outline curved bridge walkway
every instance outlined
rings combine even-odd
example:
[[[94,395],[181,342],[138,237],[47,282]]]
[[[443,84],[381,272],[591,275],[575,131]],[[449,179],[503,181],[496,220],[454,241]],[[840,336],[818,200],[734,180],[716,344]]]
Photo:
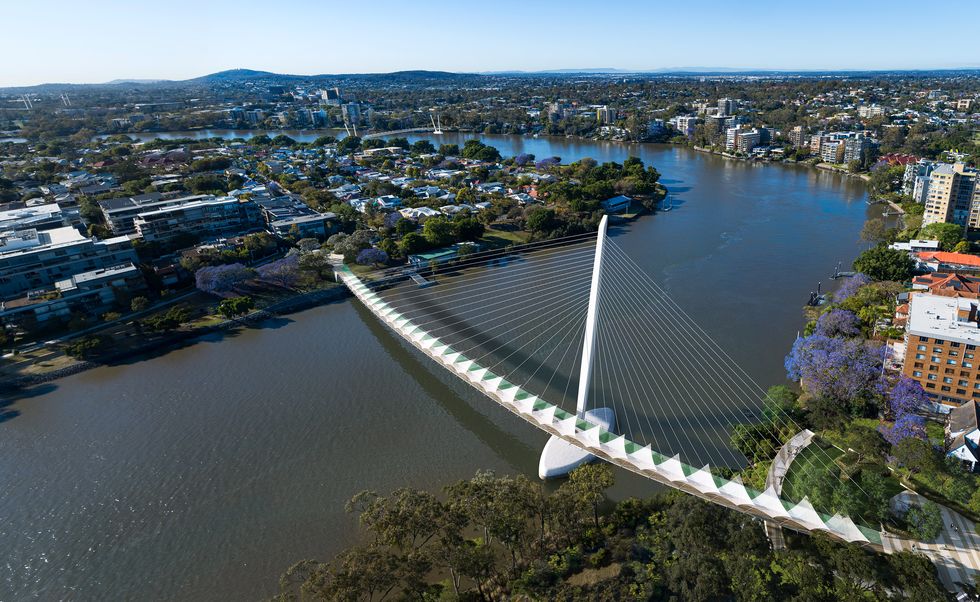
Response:
[[[828,516],[816,511],[807,499],[795,504],[781,499],[772,486],[762,493],[747,487],[738,479],[727,480],[712,474],[708,465],[698,468],[682,463],[678,455],[669,458],[652,449],[605,430],[596,424],[580,418],[524,390],[461,354],[402,315],[375,293],[345,266],[336,267],[337,276],[367,308],[399,335],[439,364],[505,408],[543,431],[560,438],[598,457],[655,481],[725,507],[769,521],[784,527],[807,533],[820,532],[841,540],[860,544],[882,552],[894,551],[894,546],[883,547],[883,534],[878,530],[855,524],[851,518],[840,515]]]

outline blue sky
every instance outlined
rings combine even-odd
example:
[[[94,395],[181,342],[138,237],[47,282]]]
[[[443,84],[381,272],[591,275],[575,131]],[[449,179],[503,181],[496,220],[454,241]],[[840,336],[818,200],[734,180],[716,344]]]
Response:
[[[0,39],[0,86],[60,82],[102,82],[120,78],[183,79],[237,67],[301,74],[371,72],[417,69],[477,71],[612,67],[628,69],[703,67],[790,69],[896,69],[980,67],[980,1],[969,0],[869,2],[865,0],[804,2],[759,0],[637,1],[434,0],[430,1],[352,0],[162,0],[3,0],[2,13],[7,24]],[[942,18],[931,22],[929,10],[941,11]]]

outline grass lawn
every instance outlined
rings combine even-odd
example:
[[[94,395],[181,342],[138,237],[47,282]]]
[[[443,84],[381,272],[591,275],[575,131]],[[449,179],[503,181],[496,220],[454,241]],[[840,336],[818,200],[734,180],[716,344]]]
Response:
[[[835,446],[821,447],[819,441],[815,440],[796,457],[784,479],[781,492],[783,498],[792,501],[799,501],[804,497],[806,489],[805,484],[801,483],[801,476],[803,472],[800,468],[812,463],[828,466],[845,453]]]
[[[484,236],[478,241],[485,250],[499,248],[512,244],[526,244],[531,235],[527,232],[519,230],[499,230],[490,228],[485,231]]]

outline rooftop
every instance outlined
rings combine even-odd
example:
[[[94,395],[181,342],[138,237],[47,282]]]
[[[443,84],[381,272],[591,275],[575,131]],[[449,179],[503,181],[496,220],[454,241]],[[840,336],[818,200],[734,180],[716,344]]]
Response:
[[[978,324],[978,305],[980,301],[969,299],[928,294],[923,293],[913,297],[910,304],[907,330],[909,334],[945,340],[952,340],[976,345],[980,344],[980,324]]]

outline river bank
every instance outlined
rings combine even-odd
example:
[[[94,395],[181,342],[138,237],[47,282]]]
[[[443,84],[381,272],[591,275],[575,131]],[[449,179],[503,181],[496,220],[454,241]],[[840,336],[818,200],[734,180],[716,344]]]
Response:
[[[156,337],[145,338],[142,343],[122,350],[103,353],[95,360],[72,359],[71,363],[48,370],[7,378],[0,381],[0,393],[14,394],[21,389],[53,381],[102,366],[118,364],[124,360],[131,361],[134,357],[171,351],[207,335],[251,327],[278,316],[287,315],[348,297],[351,293],[343,286],[332,286],[328,288],[300,294],[268,307],[253,311],[242,317],[202,326],[197,326],[183,330],[179,330]]]

